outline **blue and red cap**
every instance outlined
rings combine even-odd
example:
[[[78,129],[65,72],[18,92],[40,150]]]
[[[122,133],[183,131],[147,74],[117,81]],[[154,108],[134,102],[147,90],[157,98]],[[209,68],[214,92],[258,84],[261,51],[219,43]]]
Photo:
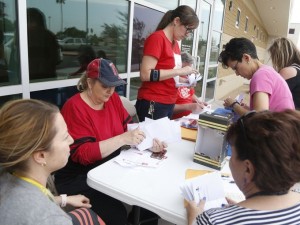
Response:
[[[86,74],[88,78],[97,79],[102,83],[107,86],[110,87],[114,87],[126,84],[124,80],[119,77],[118,72],[114,64],[110,61],[102,58],[97,58],[99,59],[95,59],[89,63],[87,67]]]

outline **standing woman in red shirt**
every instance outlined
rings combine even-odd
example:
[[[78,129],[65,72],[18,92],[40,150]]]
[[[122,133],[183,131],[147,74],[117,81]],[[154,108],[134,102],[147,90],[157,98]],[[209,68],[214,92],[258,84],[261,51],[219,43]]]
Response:
[[[162,118],[167,116],[171,118],[177,97],[177,89],[173,77],[188,74],[197,73],[196,70],[189,66],[181,68],[181,63],[180,48],[178,42],[187,37],[193,30],[197,28],[199,24],[199,20],[196,14],[192,8],[185,5],[181,5],[174,10],[170,10],[164,15],[155,32],[150,35],[146,40],[144,46],[144,53],[141,66],[140,75],[142,82],[141,88],[139,88],[136,105],[137,113],[140,121],[144,121],[146,116],[147,117],[154,119]]]

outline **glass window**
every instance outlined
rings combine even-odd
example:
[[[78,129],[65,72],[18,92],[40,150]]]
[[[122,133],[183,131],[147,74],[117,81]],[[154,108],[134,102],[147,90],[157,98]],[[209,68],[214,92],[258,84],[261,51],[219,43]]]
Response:
[[[203,3],[205,3],[201,9],[201,18],[199,18],[200,22],[199,27],[199,34],[198,51],[198,55],[200,58],[200,63],[199,72],[202,74],[204,74],[204,66],[206,55],[207,46],[208,38],[209,25],[210,21],[211,9],[211,5],[205,2]]]
[[[143,47],[145,39],[152,33],[154,32],[164,13],[144,6],[138,5],[140,4],[135,4],[134,11],[133,29],[132,44],[132,53],[131,70],[132,72],[137,71],[139,71],[140,67],[140,65],[143,53]]]
[[[70,86],[72,87],[67,87],[51,89],[39,91],[35,91],[30,93],[30,98],[35,99],[43,100],[51,103],[56,105],[60,108],[61,108],[68,98],[69,98],[75,94],[78,93],[77,88],[76,86]]]
[[[217,76],[217,67],[213,67],[209,68],[208,72],[208,76],[207,79],[216,78]]]
[[[241,12],[239,8],[237,11],[237,13],[235,25],[237,27],[239,27],[240,23],[240,16]]]
[[[246,17],[245,26],[245,30],[243,31],[247,32],[248,30],[248,19],[249,21],[248,17]]]
[[[215,80],[209,82],[207,82],[206,86],[205,101],[207,102],[214,99],[215,84]]]
[[[215,4],[215,8],[213,22],[213,30],[217,30],[220,31],[222,30],[223,22],[224,9],[225,5],[225,0],[216,0]]]
[[[138,90],[141,84],[141,82],[140,77],[133,77],[135,78],[131,78],[130,81],[130,100],[135,100],[137,97]]]
[[[146,1],[154,4],[169,10],[171,10],[175,9],[178,5],[178,3],[179,5],[178,0],[170,0],[166,1],[156,0],[146,0]]]
[[[0,86],[5,86],[15,84],[20,84],[20,67],[19,62],[20,62],[17,26],[16,15],[16,6],[15,1],[7,0],[2,0],[0,3],[0,46],[1,44],[0,51]]]
[[[112,0],[108,2],[104,0],[93,1],[79,0],[68,1],[64,0],[59,1],[39,0],[27,0],[27,8],[36,8],[39,12],[43,14],[43,25],[44,31],[35,36],[33,32],[28,32],[30,77],[31,81],[38,79],[40,81],[72,78],[75,75],[81,75],[88,63],[93,59],[99,56],[109,59],[114,62],[120,73],[125,72],[127,63],[128,24],[128,1],[120,0]],[[31,23],[32,19],[28,21],[28,29],[32,29]],[[52,43],[51,48],[46,48]],[[45,55],[48,55],[47,60],[45,60]],[[43,41],[39,39],[42,35]]]
[[[7,102],[12,100],[21,99],[22,97],[22,95],[20,94],[15,94],[17,95],[2,96],[0,98],[0,107]]]
[[[213,31],[212,34],[212,39],[210,53],[210,59],[209,63],[212,64],[217,64],[218,62],[218,60],[220,49],[221,35],[223,35],[219,32]]]
[[[190,33],[186,38],[181,41],[181,51],[187,52],[191,54],[192,54],[193,44],[194,37],[194,33]],[[183,6],[184,5],[187,5],[194,9],[195,11],[196,9],[196,1],[194,0],[184,0],[186,1],[182,1]]]

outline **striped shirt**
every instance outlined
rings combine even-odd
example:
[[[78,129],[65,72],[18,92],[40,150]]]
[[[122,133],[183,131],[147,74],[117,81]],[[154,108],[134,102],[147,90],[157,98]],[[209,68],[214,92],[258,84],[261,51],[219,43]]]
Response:
[[[300,202],[298,204],[288,208],[279,210],[271,210],[267,211],[250,209],[235,205],[230,206],[226,208],[216,208],[205,211],[203,214],[198,215],[196,219],[197,225],[205,225],[209,224],[216,225],[244,225],[265,224],[288,225],[293,225],[300,224]]]

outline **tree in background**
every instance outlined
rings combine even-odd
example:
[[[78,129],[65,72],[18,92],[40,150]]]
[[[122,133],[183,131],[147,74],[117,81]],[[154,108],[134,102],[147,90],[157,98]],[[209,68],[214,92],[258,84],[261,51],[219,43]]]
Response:
[[[61,16],[61,33],[63,30],[63,4],[65,4],[65,0],[56,0],[56,3],[60,4]]]

